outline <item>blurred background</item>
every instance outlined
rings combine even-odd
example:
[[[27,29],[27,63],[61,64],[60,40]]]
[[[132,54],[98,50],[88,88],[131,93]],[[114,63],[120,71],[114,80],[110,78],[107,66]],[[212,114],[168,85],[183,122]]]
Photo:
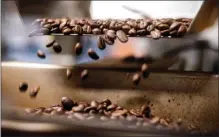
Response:
[[[120,19],[133,18],[142,18],[146,17],[155,18],[163,18],[167,17],[172,18],[176,18],[180,17],[191,18],[195,17],[203,1],[63,1],[53,1],[39,0],[35,1],[17,0],[18,1],[2,0],[2,44],[1,48],[2,61],[16,61],[51,64],[67,65],[71,65],[79,63],[92,61],[87,54],[75,57],[73,53],[73,47],[77,42],[81,42],[84,48],[84,51],[91,47],[96,51],[100,58],[111,56],[121,57],[133,54],[136,56],[145,56],[150,55],[158,58],[162,57],[164,53],[171,49],[176,48],[182,42],[177,39],[165,40],[154,40],[143,38],[130,38],[127,44],[122,44],[116,40],[114,46],[108,46],[104,51],[100,51],[97,47],[96,41],[97,37],[80,36],[55,36],[42,36],[29,38],[28,34],[31,30],[31,22],[38,18],[48,17],[51,18],[61,18],[65,17],[74,18],[84,18],[101,19],[116,18]],[[208,28],[196,36],[198,37],[188,44],[200,44],[199,40],[203,40],[203,43],[209,45],[212,49],[202,49],[202,48],[186,50],[186,51],[179,52],[180,61],[170,69],[193,71],[208,71],[218,73],[218,19],[213,26]],[[54,39],[62,46],[63,50],[61,54],[54,53],[54,51],[45,47],[46,44],[53,39]],[[43,60],[37,57],[36,53],[39,49],[45,52],[47,56],[47,58]]]

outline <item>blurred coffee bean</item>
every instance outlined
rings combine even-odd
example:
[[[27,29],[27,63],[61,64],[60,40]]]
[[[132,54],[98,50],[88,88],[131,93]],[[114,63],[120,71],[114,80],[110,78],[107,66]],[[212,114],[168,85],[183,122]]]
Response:
[[[142,117],[142,115],[141,114],[136,111],[138,110],[132,109],[128,112],[131,114],[137,117]]]
[[[91,100],[90,106],[97,108],[99,104],[98,102],[93,100],[92,102]]]
[[[151,25],[148,26],[146,30],[149,32],[153,31],[155,27],[152,23]]]
[[[49,30],[53,27],[49,24],[44,24],[43,27],[49,29]]]
[[[51,108],[47,108],[43,111],[46,113],[50,113],[54,110]]]
[[[21,92],[25,92],[28,88],[28,86],[27,82],[23,82],[19,84],[19,89]]]
[[[151,124],[158,124],[160,120],[161,119],[157,116],[153,117],[150,121]]]
[[[37,52],[37,56],[42,59],[45,59],[46,57],[45,53],[43,51],[39,50]]]
[[[103,34],[107,34],[105,33],[109,30],[107,28],[103,28],[102,32],[103,30]]]
[[[40,89],[40,86],[36,86],[38,87],[34,87],[29,93],[29,95],[31,98],[35,98],[37,95]]]
[[[122,29],[127,35],[128,33],[128,31],[132,28],[128,25],[124,25],[123,24]]]
[[[62,52],[62,48],[61,45],[56,42],[55,42],[53,46],[53,50],[57,53],[58,53]]]
[[[149,76],[149,72],[148,65],[145,63],[144,63],[141,68],[142,76],[145,78]]]
[[[107,30],[106,34],[105,34],[108,39],[115,40],[116,38],[116,32],[113,30]]]
[[[77,56],[81,54],[83,50],[83,49],[82,45],[78,42],[75,46],[74,49],[75,53]]]
[[[72,108],[73,112],[83,112],[85,107],[83,104],[79,104],[79,105]]]
[[[128,38],[126,34],[124,34],[126,33],[121,30],[118,30],[116,33],[116,35],[120,42],[125,43],[128,41]]]
[[[96,110],[97,108],[93,106],[88,106],[90,107],[86,107],[84,110],[85,112],[89,112],[91,110]]]
[[[67,69],[66,72],[67,79],[70,79],[72,76],[72,69]]]
[[[47,44],[46,45],[47,48],[54,46],[52,45],[57,41],[53,40]]]
[[[94,28],[92,31],[93,34],[97,35],[101,34],[101,30],[98,28]]]
[[[111,104],[112,103],[109,99],[105,99],[99,103],[103,104],[106,103],[107,105],[107,106]]]
[[[112,113],[112,116],[121,116],[127,114],[128,111],[124,109],[125,110],[117,110]]]
[[[66,29],[63,29],[62,33],[63,31],[63,34],[68,35],[73,31],[69,28],[64,28]]]
[[[98,48],[102,50],[106,48],[106,46],[103,36],[99,36],[98,39]]]
[[[115,41],[106,37],[106,35],[104,35],[103,40],[104,40],[106,44],[111,45],[113,45]]]
[[[35,112],[37,110],[30,108],[26,108],[25,111],[27,114],[30,114]]]
[[[80,35],[83,33],[83,30],[81,26],[80,25],[76,25],[73,29],[74,32]]]
[[[136,36],[137,35],[137,31],[133,28],[128,31],[128,35],[132,36]]]
[[[136,33],[138,34],[136,35],[143,36],[147,34],[147,31],[144,29],[140,29],[139,31],[138,29]]]
[[[161,31],[161,35],[164,36],[168,36],[170,31],[168,29],[166,30]]]
[[[173,22],[171,26],[169,28],[170,31],[176,30],[180,27],[181,23],[179,22]]]
[[[162,30],[166,30],[169,29],[169,25],[167,24],[162,24],[162,23],[158,25],[157,28],[162,31]]]
[[[74,105],[73,99],[72,101],[70,98],[66,97],[62,97],[61,100],[62,106],[63,106],[65,110],[71,110]]]
[[[41,109],[40,109],[34,112],[35,117],[36,116],[42,115],[43,114],[43,110]]]
[[[124,109],[120,106],[119,106],[115,109],[117,110],[121,110]]]
[[[107,108],[108,112],[110,110],[114,110],[118,107],[117,106],[116,104],[112,104],[108,106]]]
[[[141,109],[141,113],[144,117],[149,118],[151,117],[151,111],[150,107],[146,104],[142,106]]]
[[[177,30],[173,30],[168,33],[172,36],[176,36],[177,34]]]
[[[132,80],[132,81],[134,85],[138,85],[141,79],[140,75],[137,73],[133,75]]]
[[[90,48],[89,47],[88,52],[89,57],[93,59],[94,60],[98,60],[99,58],[99,57],[95,51]]]
[[[94,110],[90,110],[89,113],[90,114],[92,115],[97,113],[97,111],[93,109]]]
[[[161,34],[159,30],[153,30],[155,31],[151,31],[150,34],[151,35],[153,39],[159,39],[161,36]]]
[[[178,30],[177,35],[179,36],[183,36],[187,31],[187,27],[185,25],[181,25]]]
[[[162,119],[160,119],[160,124],[166,127],[169,125],[166,120]]]
[[[88,77],[88,70],[86,69],[82,71],[81,75],[81,79],[84,80]]]

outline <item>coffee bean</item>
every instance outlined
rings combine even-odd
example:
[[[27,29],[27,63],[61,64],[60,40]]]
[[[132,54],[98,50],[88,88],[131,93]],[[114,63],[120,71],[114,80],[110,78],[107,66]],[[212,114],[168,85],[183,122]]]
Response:
[[[148,26],[146,30],[149,32],[153,31],[155,27],[152,23],[151,25]]]
[[[95,51],[90,48],[89,47],[88,52],[89,57],[93,59],[94,60],[98,60],[99,58],[99,57]]]
[[[161,36],[161,34],[159,30],[153,30],[155,31],[151,31],[150,33],[153,39],[159,39]]]
[[[51,29],[53,27],[49,24],[44,24],[43,27],[49,29]]]
[[[169,28],[170,31],[176,30],[180,27],[181,23],[179,22],[173,22],[171,26]]]
[[[133,28],[129,30],[128,33],[130,36],[136,36],[137,35],[137,31]]]
[[[108,106],[107,108],[108,112],[110,110],[114,110],[118,107],[117,106],[116,104],[112,104]]]
[[[168,127],[169,124],[168,124],[166,120],[162,119],[160,119],[160,124],[166,127]]]
[[[125,110],[117,110],[112,113],[112,116],[121,116],[127,114],[128,111],[124,109]]]
[[[84,80],[88,77],[88,70],[86,69],[82,71],[81,75],[81,79]]]
[[[96,110],[96,107],[92,106],[88,106],[90,107],[86,107],[84,110],[85,112],[89,112],[91,110]]]
[[[61,23],[59,27],[60,30],[64,30],[62,29],[67,25],[67,21],[65,21]]]
[[[128,25],[124,25],[123,24],[122,29],[127,35],[128,33],[128,31],[132,28]]]
[[[149,72],[148,65],[144,63],[141,68],[141,71],[144,78],[148,77],[149,76]]]
[[[187,27],[185,25],[181,25],[178,30],[177,35],[179,36],[183,36],[187,31]]]
[[[46,57],[45,53],[43,51],[39,50],[37,52],[37,56],[42,59],[45,59]]]
[[[29,93],[29,95],[31,98],[35,98],[37,95],[40,89],[40,86],[36,86],[38,87],[34,87]]]
[[[133,75],[132,80],[132,81],[134,85],[138,85],[141,79],[140,75],[136,73],[136,74]]]
[[[168,33],[172,36],[176,36],[177,34],[177,30],[173,30]]]
[[[96,35],[101,34],[101,30],[98,28],[94,28],[92,31],[92,33]]]
[[[166,30],[161,31],[161,35],[164,36],[168,36],[170,31],[168,29]]]
[[[48,23],[44,21],[41,21],[40,26],[42,27]]]
[[[150,107],[146,104],[142,106],[141,109],[141,113],[144,117],[149,118],[151,117],[151,111]]]
[[[74,105],[74,103],[71,99],[66,97],[62,97],[61,100],[62,106],[63,106],[65,110],[71,110]]]
[[[116,32],[113,30],[108,30],[106,33],[106,37],[109,39],[114,40],[116,39]]]
[[[27,114],[30,114],[35,112],[37,110],[30,108],[26,108],[25,111]]]
[[[77,55],[77,56],[81,54],[83,50],[82,45],[79,43],[78,42],[75,46],[74,50],[76,55]]]
[[[35,112],[34,113],[35,116],[38,116],[43,114],[43,110],[41,109],[40,109]]]
[[[72,76],[72,70],[71,69],[67,69],[66,72],[67,79],[70,79]]]
[[[74,32],[80,35],[83,33],[83,30],[81,26],[80,25],[76,25],[73,29]]]
[[[71,27],[75,27],[77,23],[76,24],[76,20],[72,19],[71,21],[70,19],[69,26]]]
[[[139,29],[146,29],[147,25],[148,27],[148,22],[144,21],[140,21],[139,25],[138,26]]]
[[[46,45],[47,48],[54,46],[52,45],[57,41],[53,40],[47,44]]]
[[[43,111],[46,113],[50,113],[54,110],[51,108],[47,108]]]
[[[25,92],[28,88],[28,86],[27,82],[23,82],[19,84],[19,89],[21,92]]]
[[[167,24],[159,24],[158,27],[159,30],[165,30],[169,29],[169,25]]]
[[[56,41],[53,46],[53,50],[57,53],[63,52],[62,51],[62,47],[60,45],[60,43],[59,45]]]
[[[115,41],[106,37],[106,35],[104,35],[103,40],[104,40],[106,44],[111,45],[113,45]]]
[[[103,114],[105,112],[103,111],[105,110],[102,109],[98,110],[99,115],[100,114]]]
[[[137,117],[142,117],[140,113],[137,112],[137,110],[132,109],[128,112],[131,112],[129,113]]]
[[[92,32],[92,30],[91,26],[87,26],[87,28],[86,32],[89,34],[93,33]]]
[[[103,30],[103,34],[104,34],[109,30],[107,28],[103,28],[102,32]]]
[[[51,31],[53,33],[58,33],[59,32],[59,28],[55,27],[56,28],[52,28]]]
[[[71,29],[67,27],[68,28],[63,29],[62,33],[63,31],[63,34],[68,35],[73,31]]]
[[[93,107],[97,108],[99,104],[97,101],[91,101],[90,105]]]
[[[101,36],[99,36],[98,39],[98,48],[102,50],[105,49],[106,45],[103,37]]]
[[[110,106],[112,102],[108,99],[105,99],[99,103],[103,104],[106,103],[107,107],[109,104]]]
[[[121,110],[124,109],[120,106],[119,106],[115,109],[117,110]]]
[[[137,35],[142,36],[146,35],[147,33],[148,32],[144,29],[140,29],[142,30],[137,30]]]
[[[90,114],[92,115],[97,113],[97,111],[93,109],[94,110],[90,110],[89,113]]]
[[[126,34],[124,34],[126,33],[121,30],[118,30],[116,33],[117,38],[121,41],[119,42],[126,43],[128,40],[128,38]]]
[[[79,104],[79,105],[72,108],[73,112],[83,112],[85,107],[83,104]]]
[[[158,116],[153,117],[149,122],[152,124],[156,124],[159,123],[160,119]]]

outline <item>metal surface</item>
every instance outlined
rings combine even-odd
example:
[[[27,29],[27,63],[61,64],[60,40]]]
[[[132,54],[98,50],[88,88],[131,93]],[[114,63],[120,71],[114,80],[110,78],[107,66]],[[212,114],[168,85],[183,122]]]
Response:
[[[86,68],[80,67],[73,67],[73,76],[71,80],[67,80],[66,75],[66,69],[67,67],[25,63],[2,63],[2,92],[3,106],[10,104],[16,107],[33,107],[48,106],[60,103],[61,96],[67,96],[76,101],[80,101],[101,100],[105,98],[108,98],[114,102],[128,108],[138,108],[149,101],[153,104],[152,111],[153,114],[163,117],[169,117],[170,119],[177,120],[178,118],[182,118],[185,126],[192,124],[201,129],[202,131],[217,132],[218,126],[218,75],[192,73],[178,73],[170,72],[166,73],[158,72],[151,73],[148,79],[142,79],[140,83],[137,87],[133,86],[131,79],[131,76],[127,77],[127,71],[121,70],[109,70],[103,69],[87,68],[89,72],[89,77],[85,80],[80,80],[80,72]],[[18,90],[18,84],[23,81],[27,81],[29,85],[29,89],[39,85],[41,89],[36,99],[30,99],[28,93],[20,93]]]

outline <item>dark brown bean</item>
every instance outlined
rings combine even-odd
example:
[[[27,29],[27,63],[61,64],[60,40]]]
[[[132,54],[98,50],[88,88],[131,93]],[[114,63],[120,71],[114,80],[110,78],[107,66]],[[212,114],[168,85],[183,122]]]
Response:
[[[83,33],[83,30],[81,26],[80,25],[76,25],[73,29],[74,32],[80,35]]]
[[[141,30],[137,30],[137,35],[142,36],[143,36],[147,34],[147,31],[144,29],[139,29]]]
[[[139,25],[138,26],[139,29],[146,29],[147,25],[148,27],[148,22],[144,21],[140,21]]]
[[[70,79],[72,76],[72,69],[67,69],[66,72],[67,79]]]
[[[59,27],[60,31],[61,30],[67,25],[67,21],[65,21],[61,23]]]
[[[119,106],[115,109],[117,110],[121,110],[124,109],[120,106]]]
[[[180,27],[181,23],[179,22],[173,22],[171,26],[169,28],[170,31],[176,30]]]
[[[146,104],[141,107],[141,112],[140,112],[144,117],[149,118],[151,117],[151,111],[150,107]]]
[[[169,124],[168,124],[166,120],[162,119],[160,119],[160,124],[166,127],[168,127]]]
[[[61,53],[62,52],[62,48],[61,45],[56,42],[55,42],[53,46],[53,50],[57,53]]]
[[[82,53],[83,49],[82,45],[78,42],[75,46],[74,50],[76,55],[78,56],[79,55]]]
[[[85,112],[89,112],[91,110],[96,110],[97,108],[93,106],[88,106],[90,107],[86,107],[84,110]]]
[[[93,100],[94,101],[91,101],[90,105],[93,107],[97,108],[99,104],[98,102]]]
[[[132,81],[134,85],[138,85],[141,79],[140,75],[137,73],[133,75],[132,80]]]
[[[83,112],[85,107],[83,104],[79,104],[79,105],[72,108],[73,112]]]
[[[62,33],[63,31],[63,34],[68,35],[73,31],[71,29],[67,27],[68,28],[63,29]]]
[[[136,36],[137,35],[137,31],[133,28],[129,30],[128,33],[130,36]]]
[[[28,88],[28,86],[27,82],[23,82],[19,84],[19,89],[21,92],[25,92]]]
[[[128,31],[132,28],[128,25],[124,25],[123,24],[122,29],[127,35],[128,33]]]
[[[65,110],[71,110],[74,105],[73,99],[72,101],[70,98],[66,97],[62,97],[61,100],[62,106],[63,106]]]
[[[142,76],[145,78],[149,76],[149,72],[148,65],[145,63],[144,63],[141,68]]]
[[[98,110],[99,115],[100,114],[103,114],[105,112],[103,111],[105,110],[102,109]]]
[[[117,110],[112,113],[112,116],[121,116],[127,114],[128,111],[124,109],[125,110]]]
[[[41,109],[39,109],[35,111],[34,114],[36,116],[42,115],[43,114],[43,110]]]
[[[29,94],[31,98],[35,98],[37,95],[40,89],[40,86],[36,86],[38,87],[34,87],[29,93]]]
[[[98,28],[94,28],[92,31],[93,34],[97,35],[101,34],[101,30]]]
[[[59,28],[56,27],[51,29],[51,33],[58,33],[59,32]]]
[[[159,39],[161,36],[161,34],[159,30],[153,30],[155,31],[151,31],[150,33],[153,39]]]
[[[168,36],[170,31],[168,29],[166,30],[161,31],[161,35],[164,36]]]
[[[113,45],[115,41],[110,39],[105,36],[107,35],[104,35],[103,40],[104,40],[106,44],[111,45]]]
[[[42,59],[45,59],[46,57],[45,53],[43,51],[39,50],[37,52],[37,56]]]
[[[173,30],[168,33],[172,36],[176,36],[177,34],[177,30]]]
[[[104,104],[105,102],[107,106],[111,104],[112,103],[109,99],[105,99],[99,103]]]
[[[116,38],[116,32],[113,30],[107,30],[106,35],[107,38],[113,40],[117,39]]]
[[[91,26],[87,26],[87,31],[85,31],[89,34],[93,33],[92,32],[92,30]]]
[[[94,60],[98,60],[99,58],[99,57],[95,51],[90,48],[89,47],[88,52],[89,57],[93,59]]]
[[[120,30],[119,29],[116,33],[117,38],[121,41],[119,42],[126,43],[128,40],[128,38],[124,31]]]
[[[147,31],[150,32],[154,30],[155,26],[152,24],[147,27]]]
[[[77,25],[76,20],[72,19],[71,21],[70,19],[69,26],[71,27],[75,27]]]
[[[49,29],[51,29],[53,27],[49,24],[44,24],[43,27]]]
[[[108,106],[107,108],[108,112],[110,110],[114,110],[118,107],[117,106],[116,104],[112,104]]]
[[[169,25],[167,24],[159,24],[158,27],[158,29],[162,31],[162,30],[166,30],[169,29]]]
[[[185,25],[181,25],[178,30],[177,35],[179,36],[183,36],[187,31],[187,27]]]
[[[86,69],[82,71],[81,75],[81,79],[84,80],[88,77],[88,70]]]
[[[109,30],[107,28],[103,28],[103,30],[102,30],[104,34]]]
[[[103,37],[101,36],[99,36],[98,39],[98,48],[102,50],[106,48],[106,45]]]
[[[57,41],[53,40],[47,44],[46,45],[47,48],[54,46],[52,45]]]
[[[137,112],[137,110],[132,109],[128,112],[131,112],[129,113],[137,117],[142,117],[140,113]]]

